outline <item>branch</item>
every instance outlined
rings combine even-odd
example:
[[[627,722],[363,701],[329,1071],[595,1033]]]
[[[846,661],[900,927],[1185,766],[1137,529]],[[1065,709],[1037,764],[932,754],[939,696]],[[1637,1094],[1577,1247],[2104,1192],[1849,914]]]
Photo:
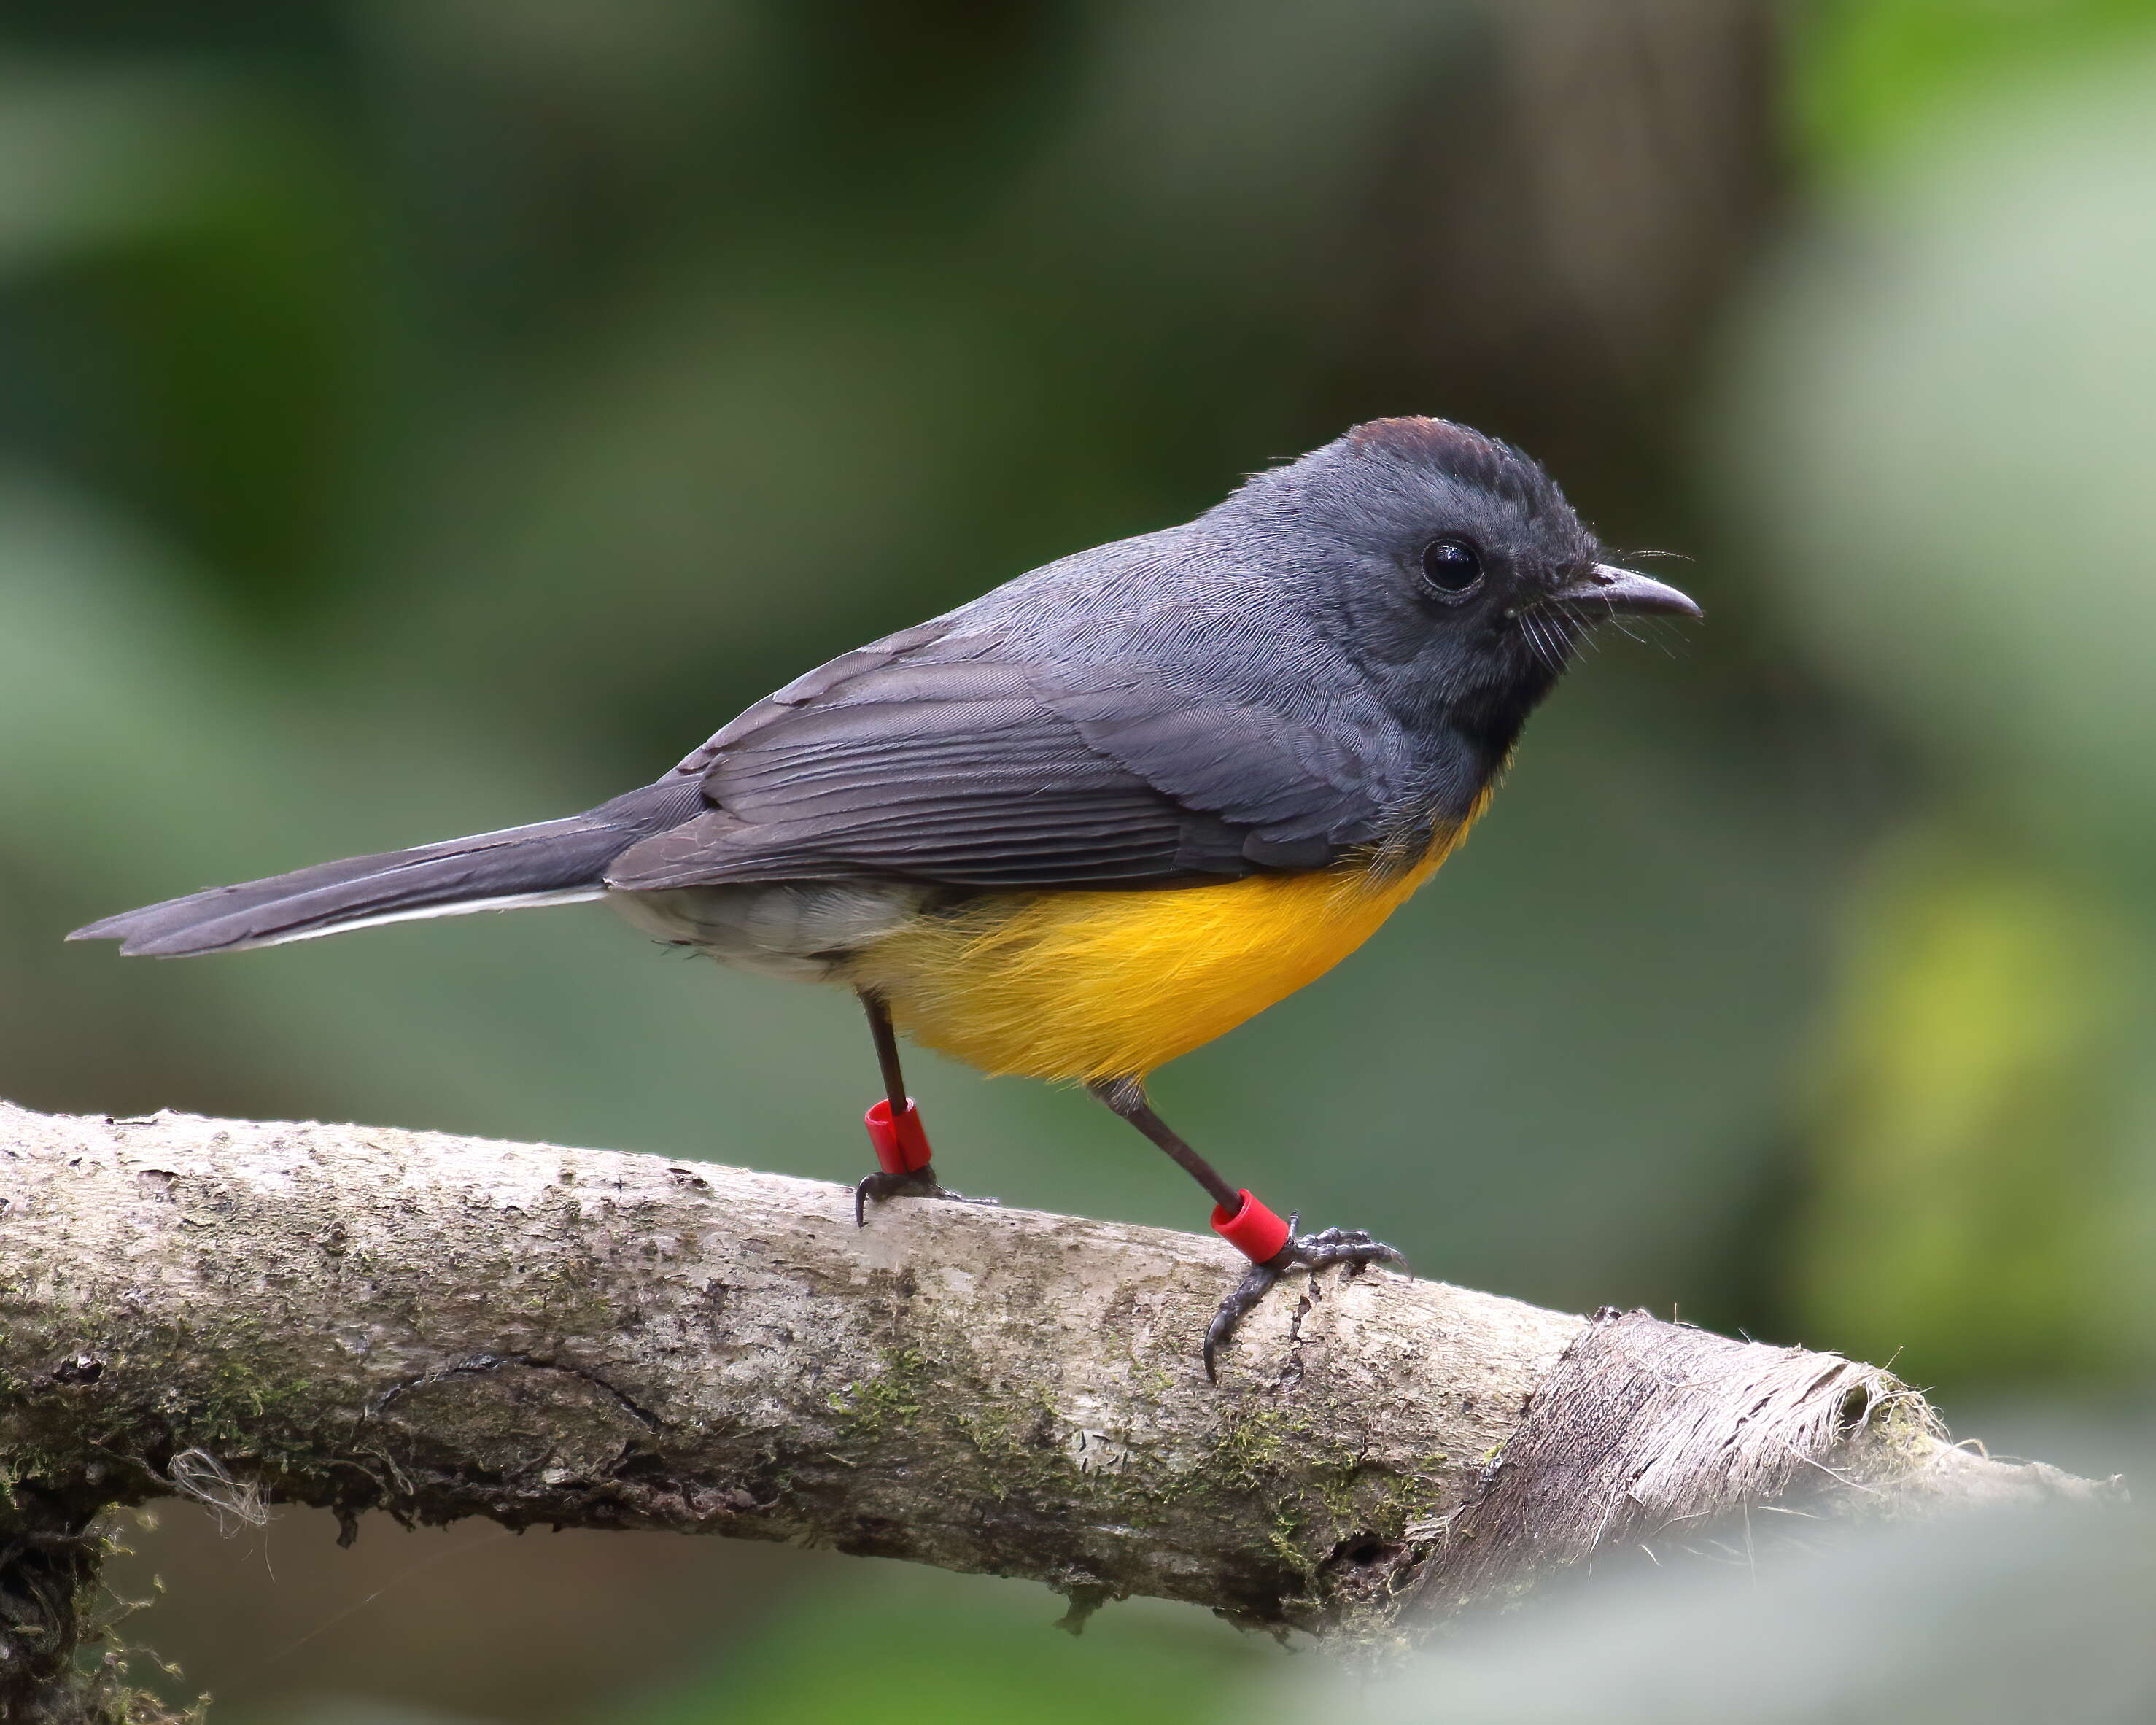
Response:
[[[1718,1512],[1799,1491],[1837,1511],[1874,1515],[1940,1501],[2087,1495],[2104,1490],[2036,1465],[1995,1462],[1949,1446],[1922,1400],[1880,1371],[1829,1355],[1727,1341],[1635,1314],[1582,1319],[1381,1271],[1285,1287],[1247,1322],[1213,1389],[1199,1368],[1199,1337],[1240,1260],[1214,1240],[1014,1209],[894,1203],[857,1231],[844,1188],[659,1158],[362,1127],[225,1122],[166,1114],[136,1122],[41,1117],[0,1104],[0,1460],[13,1492],[0,1580],[0,1717],[11,1681],[69,1663],[87,1535],[100,1509],[180,1492],[244,1507],[264,1496],[357,1516],[676,1530],[801,1543],[1044,1581],[1085,1608],[1131,1594],[1197,1602],[1250,1625],[1369,1642],[1395,1638],[1407,1601],[1455,1609],[1612,1546],[1667,1542]]]

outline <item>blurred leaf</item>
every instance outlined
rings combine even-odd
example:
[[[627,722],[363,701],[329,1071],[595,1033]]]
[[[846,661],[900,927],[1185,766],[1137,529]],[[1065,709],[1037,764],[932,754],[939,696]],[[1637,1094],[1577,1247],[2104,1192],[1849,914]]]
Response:
[[[185,224],[190,218],[193,151],[218,128],[221,91],[201,80],[151,72],[70,74],[17,59],[0,64],[0,271],[19,274]]]
[[[2089,69],[2043,71],[2010,99],[1966,90],[1836,194],[1791,248],[1747,323],[1719,419],[1720,458],[1775,562],[1780,614],[1826,675],[1896,724],[1961,811],[1935,838],[1887,866],[1855,921],[1818,1173],[1823,1189],[1795,1273],[1804,1307],[1834,1327],[1816,1340],[1876,1353],[1906,1344],[1917,1375],[2087,1373],[2142,1358],[2155,1311],[2138,1262],[2156,1224],[2156,1126],[2141,1096],[2155,1029],[2136,964],[2155,931],[2156,785],[2147,768],[2156,702],[2146,644],[2156,624],[2156,532],[2145,503],[2156,418],[2156,49]]]
[[[2145,1338],[2116,1308],[2128,1241],[2122,1235],[2118,1060],[2135,931],[2088,890],[1958,828],[1905,839],[1884,854],[1851,911],[1839,1001],[1815,1079],[1820,1103],[1814,1194],[1796,1237],[1792,1301],[1814,1343],[1883,1361],[1921,1382],[2075,1379],[2129,1368]]]
[[[2138,869],[2156,855],[2156,779],[2147,772],[2146,738],[2156,732],[2156,680],[2148,675],[2148,640],[2156,629],[2155,539],[2144,499],[2156,419],[2156,53],[1942,121],[1920,148],[1838,199],[1825,220],[1799,240],[1748,322],[1720,423],[1719,451],[1776,555],[1783,618],[1825,669],[1894,720],[1918,747],[2013,817]]]
[[[1816,0],[1794,11],[1794,78],[1799,133],[1810,155],[1832,168],[1857,170],[1952,105],[2010,99],[2035,76],[2147,47],[2156,36],[2156,0]]]
[[[1257,1721],[1332,1725],[1345,1717],[1422,1725],[1841,1725],[1851,1720],[1936,1725],[2140,1725],[2156,1712],[2156,1645],[2145,1630],[2156,1605],[2156,1543],[2145,1509],[2061,1507],[2051,1512],[1972,1512],[1922,1527],[1891,1526],[1835,1540],[1807,1558],[1790,1550],[1787,1517],[1758,1532],[1774,1555],[1597,1584],[1460,1630],[1404,1670],[1368,1679],[1312,1668],[1297,1693],[1251,1704]],[[2115,1430],[2097,1440],[2115,1457],[2126,1445]],[[1746,1528],[1731,1532],[1748,1553]]]
[[[902,1595],[872,1585],[875,1572],[811,1604],[775,1632],[725,1660],[706,1681],[656,1704],[604,1715],[606,1725],[791,1725],[804,1721],[871,1720],[887,1725],[995,1725],[1021,1718],[1031,1725],[1185,1725],[1228,1716],[1245,1673],[1276,1668],[1282,1656],[1263,1640],[1229,1630],[1194,1609],[1141,1600],[1106,1606],[1075,1639],[1054,1627],[1062,1603],[1040,1589],[911,1569]]]
[[[304,110],[246,79],[149,71],[119,74],[33,71],[17,64],[0,86],[0,276],[9,275],[39,318],[40,365],[99,379],[99,389],[74,393],[63,436],[72,463],[158,516],[199,559],[194,572],[220,578],[259,609],[288,610],[316,576],[358,473],[360,425],[372,394],[367,362],[382,357],[383,266],[365,242],[368,211],[357,176]]]

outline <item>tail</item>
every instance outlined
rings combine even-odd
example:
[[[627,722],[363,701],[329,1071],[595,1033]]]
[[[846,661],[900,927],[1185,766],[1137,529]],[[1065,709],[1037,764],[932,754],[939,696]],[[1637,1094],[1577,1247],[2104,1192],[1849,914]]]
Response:
[[[606,867],[623,850],[708,809],[696,777],[671,775],[580,815],[399,850],[331,862],[258,881],[212,889],[104,919],[74,932],[68,939],[121,939],[126,956],[178,957],[268,946],[412,918],[575,901],[601,896]]]

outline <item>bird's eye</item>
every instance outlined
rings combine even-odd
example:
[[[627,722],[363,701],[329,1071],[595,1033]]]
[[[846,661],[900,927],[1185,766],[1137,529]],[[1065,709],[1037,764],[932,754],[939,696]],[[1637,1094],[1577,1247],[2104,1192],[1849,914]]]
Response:
[[[1420,570],[1424,583],[1440,598],[1450,601],[1462,600],[1479,587],[1484,572],[1481,554],[1471,541],[1450,536],[1436,539],[1425,547],[1421,554]]]

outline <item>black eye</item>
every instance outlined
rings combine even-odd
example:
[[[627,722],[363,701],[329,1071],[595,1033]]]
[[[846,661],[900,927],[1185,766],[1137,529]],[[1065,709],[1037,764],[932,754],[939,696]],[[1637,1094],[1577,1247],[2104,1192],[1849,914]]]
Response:
[[[1424,583],[1440,598],[1452,601],[1465,598],[1480,585],[1483,573],[1481,554],[1470,540],[1449,536],[1432,541],[1421,553],[1420,569]]]

